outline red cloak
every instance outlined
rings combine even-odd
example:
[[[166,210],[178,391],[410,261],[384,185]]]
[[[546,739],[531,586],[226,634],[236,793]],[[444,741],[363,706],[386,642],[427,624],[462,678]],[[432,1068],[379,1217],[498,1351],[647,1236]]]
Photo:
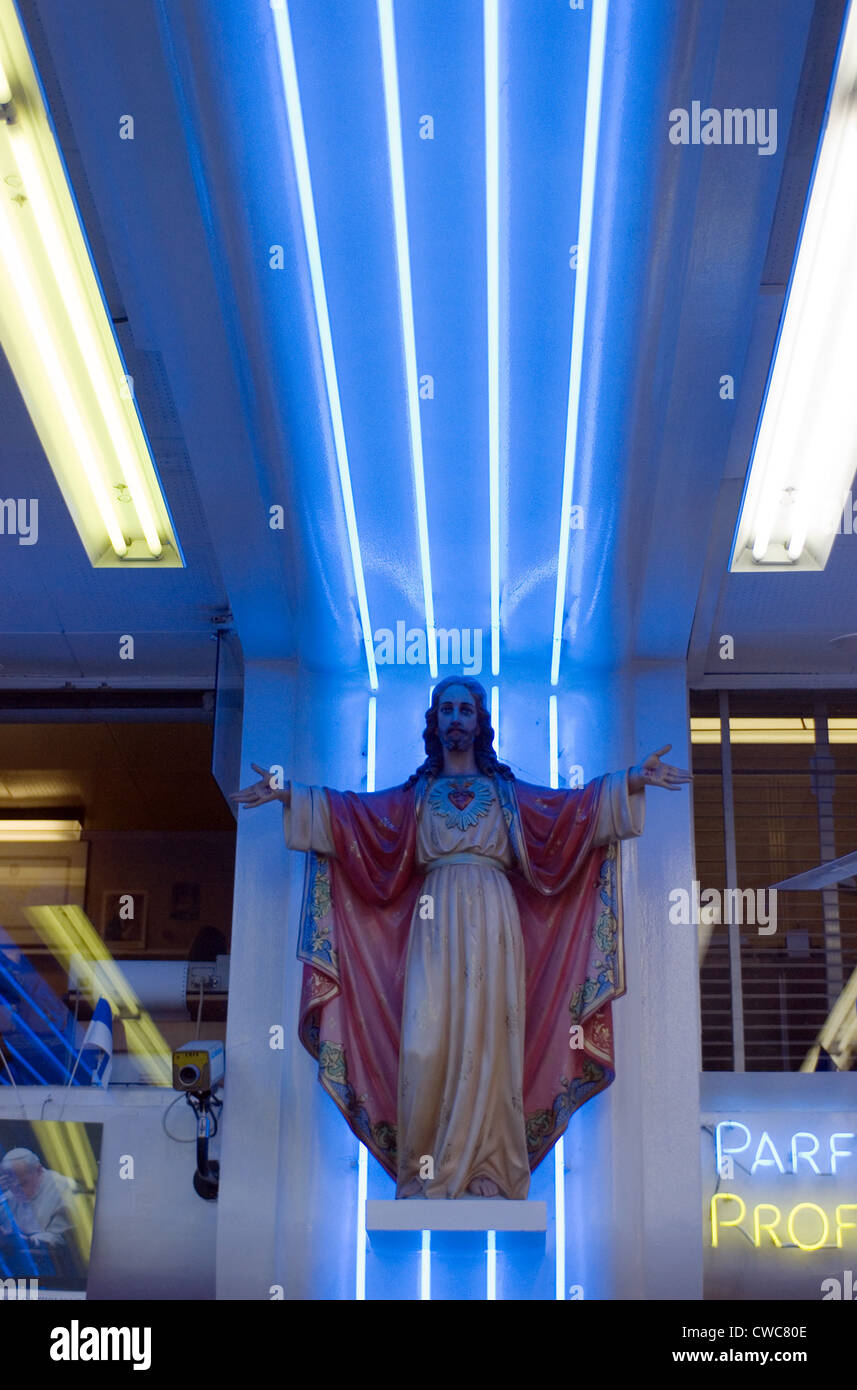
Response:
[[[299,1038],[318,1063],[319,1080],[337,1104],[352,1129],[394,1179],[397,1171],[396,1130],[398,1064],[405,967],[410,923],[424,876],[415,863],[416,814],[429,784],[423,776],[415,786],[362,794],[327,790],[337,858],[308,853],[298,953],[304,965]],[[615,1077],[611,1001],[625,993],[619,841],[593,846],[600,797],[606,793],[607,777],[596,779],[581,790],[555,790],[498,777],[494,780],[517,863],[509,878],[519,911],[526,961],[526,1021],[523,1095],[527,1145],[531,1171],[545,1157],[578,1107],[610,1084]]]

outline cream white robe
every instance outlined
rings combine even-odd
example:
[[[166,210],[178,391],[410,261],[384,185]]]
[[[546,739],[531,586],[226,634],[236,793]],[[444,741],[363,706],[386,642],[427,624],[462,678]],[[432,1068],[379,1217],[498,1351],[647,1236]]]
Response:
[[[502,812],[490,778],[475,778],[476,800],[461,810],[448,801],[448,779],[438,779],[426,795],[417,821],[416,864],[428,871],[411,922],[406,969],[398,1081],[398,1197],[463,1198],[476,1177],[492,1179],[506,1198],[526,1198],[530,1177],[522,1103],[525,1021],[524,947],[515,897],[505,872],[515,864]],[[292,806],[284,809],[285,839],[290,848],[335,856],[325,789],[291,784]],[[626,771],[604,777],[594,844],[636,835],[642,832],[644,793],[628,795]],[[429,868],[433,860],[463,853],[486,857],[486,863],[441,863]]]

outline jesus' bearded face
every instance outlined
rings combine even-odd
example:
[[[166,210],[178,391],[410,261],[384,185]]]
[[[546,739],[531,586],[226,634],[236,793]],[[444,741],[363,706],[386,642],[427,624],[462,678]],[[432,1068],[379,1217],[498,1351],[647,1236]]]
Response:
[[[437,709],[438,727],[438,735],[444,747],[451,751],[462,751],[473,745],[478,729],[476,697],[464,685],[451,685],[444,691]]]

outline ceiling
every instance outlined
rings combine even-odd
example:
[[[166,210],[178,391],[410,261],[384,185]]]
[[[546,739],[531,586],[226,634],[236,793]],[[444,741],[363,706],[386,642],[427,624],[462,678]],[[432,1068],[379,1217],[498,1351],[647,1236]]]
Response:
[[[102,722],[0,725],[0,816],[4,818],[43,818],[47,808],[58,816],[78,814],[89,837],[94,832],[234,832],[235,820],[211,773],[211,726],[196,720],[137,723],[107,719]]]
[[[199,0],[18,0],[188,566],[147,574],[90,568],[5,362],[0,358],[0,496],[19,495],[22,476],[40,500],[40,543],[28,548],[0,536],[0,681],[6,684],[205,685],[213,680],[216,626],[232,623],[248,660],[296,659],[315,669],[354,676],[366,671],[356,584],[270,0],[200,6]],[[573,495],[585,525],[571,532],[560,681],[594,667],[688,658],[693,683],[852,682],[857,650],[829,639],[856,629],[857,536],[840,536],[823,574],[728,575],[728,555],[829,86],[843,11],[841,0],[610,1],[607,29]],[[576,275],[568,256],[578,232],[591,3],[578,10],[559,0],[501,0],[499,10],[500,166],[499,473],[500,677],[550,669]],[[394,7],[417,373],[433,378],[433,397],[419,402],[432,594],[440,627],[490,627],[489,380],[482,7],[478,0],[397,0]],[[373,0],[289,0],[290,19],[370,629],[425,626],[377,10]],[[696,101],[717,107],[777,108],[778,148],[672,145],[668,112]],[[133,677],[118,654],[123,633],[137,638]],[[134,140],[119,139],[120,117],[134,116]],[[722,375],[734,376],[735,400],[720,398]],[[734,658],[720,660],[721,634],[734,637]],[[268,525],[274,505],[284,507],[284,529]],[[418,137],[424,116],[433,117],[433,140]]]

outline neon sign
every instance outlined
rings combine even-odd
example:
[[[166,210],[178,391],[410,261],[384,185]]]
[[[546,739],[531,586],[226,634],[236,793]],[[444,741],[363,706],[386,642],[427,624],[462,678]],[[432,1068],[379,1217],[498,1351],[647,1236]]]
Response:
[[[784,1229],[790,1244],[804,1250],[816,1250],[830,1243],[831,1223],[824,1209],[814,1202],[800,1202],[789,1211]],[[721,1228],[740,1227],[747,1213],[746,1202],[735,1193],[715,1193],[711,1200],[711,1235],[713,1248],[718,1248]],[[762,1244],[762,1232],[766,1234],[773,1246],[782,1247],[784,1243],[778,1232],[784,1219],[781,1207],[769,1202],[760,1202],[753,1207],[752,1216],[753,1243],[758,1249]],[[834,1215],[837,1248],[843,1248],[843,1231],[857,1228],[857,1221],[845,1219],[844,1214],[857,1212],[857,1203],[837,1205]],[[737,1203],[740,1211],[730,1219],[721,1213],[719,1203]],[[807,1239],[814,1225],[818,1239]],[[806,1212],[815,1213],[811,1220],[798,1215]]]
[[[830,1135],[827,1146],[827,1160],[830,1166],[822,1170],[814,1160],[823,1147],[817,1135],[807,1131],[797,1131],[792,1136],[786,1157],[790,1160],[789,1172],[798,1173],[800,1161],[804,1160],[809,1170],[819,1176],[821,1172],[837,1175],[837,1160],[854,1156],[852,1150],[838,1147],[836,1141],[857,1139],[855,1132],[837,1132]],[[752,1133],[744,1123],[729,1120],[718,1123],[715,1128],[715,1166],[719,1176],[730,1178],[734,1175],[734,1155],[749,1152],[752,1142]],[[749,1171],[752,1176],[760,1168],[776,1167],[782,1175],[788,1170],[768,1131],[762,1131]],[[723,1134],[724,1130],[741,1130],[746,1137],[742,1144],[725,1146]]]
[[[750,1240],[756,1248],[789,1246],[809,1252],[833,1245],[841,1249],[848,1238],[856,1245],[857,1240],[847,1234],[857,1230],[857,1202],[840,1202],[832,1211],[811,1200],[799,1200],[789,1207],[782,1202],[762,1201],[752,1203],[734,1191],[718,1191],[710,1199],[711,1248],[718,1248],[728,1231],[740,1232],[742,1241]],[[855,1132],[838,1131],[823,1137],[811,1131],[795,1130],[788,1141],[777,1144],[766,1129],[756,1137],[745,1123],[728,1119],[715,1125],[715,1167],[718,1177],[733,1181],[737,1165],[752,1178],[758,1173],[786,1178],[828,1179],[825,1189],[829,1193],[829,1180],[843,1173],[857,1173],[857,1147],[848,1143],[857,1139]]]

